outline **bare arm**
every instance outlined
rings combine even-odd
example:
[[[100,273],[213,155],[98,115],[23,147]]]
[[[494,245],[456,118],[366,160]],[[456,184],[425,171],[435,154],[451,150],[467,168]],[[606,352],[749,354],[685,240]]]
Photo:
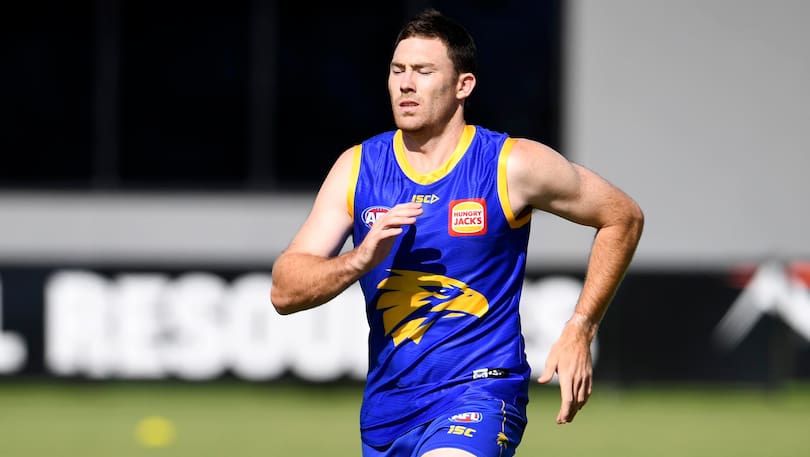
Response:
[[[598,327],[631,261],[640,238],[643,226],[643,213],[637,204],[625,193],[590,170],[572,163],[548,147],[528,140],[520,140],[514,146],[508,167],[508,181],[510,202],[516,210],[529,207],[547,211],[576,223],[597,228],[591,250],[584,284],[573,315],[549,354],[544,372],[538,381],[547,384],[556,371],[560,384],[562,404],[557,419],[558,424],[572,421],[577,412],[588,400],[592,387],[592,368],[590,345],[597,332]]]
[[[318,306],[327,302],[342,292],[387,256],[390,251],[394,238],[403,231],[402,226],[414,223],[416,216],[422,214],[421,205],[411,203],[398,205],[378,220],[361,244],[351,251],[338,255],[349,235],[352,225],[346,202],[354,151],[350,148],[338,158],[323,183],[308,217],[288,247],[274,263],[272,273],[271,301],[279,314],[289,314]]]
[[[346,193],[348,188],[353,155],[351,150],[347,150],[338,158],[321,186],[310,213],[308,217],[285,251],[278,257],[273,266],[272,275],[271,302],[280,314],[288,314],[317,306],[330,300],[344,290],[359,277],[359,272],[353,268],[346,255],[335,257],[347,239],[351,225],[351,221],[346,204]]]

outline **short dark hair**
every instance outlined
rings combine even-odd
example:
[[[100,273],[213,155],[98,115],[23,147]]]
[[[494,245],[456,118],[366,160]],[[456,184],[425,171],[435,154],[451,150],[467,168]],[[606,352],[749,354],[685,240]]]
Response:
[[[457,73],[474,73],[477,65],[477,50],[473,38],[465,28],[458,22],[446,16],[434,8],[428,8],[409,20],[401,29],[395,41],[395,47],[404,39],[415,37],[438,38],[448,47],[448,55],[452,62]]]

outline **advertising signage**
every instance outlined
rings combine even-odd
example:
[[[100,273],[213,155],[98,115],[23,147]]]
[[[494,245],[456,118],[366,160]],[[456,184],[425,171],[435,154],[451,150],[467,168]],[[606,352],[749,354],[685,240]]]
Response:
[[[25,375],[102,380],[179,380],[195,382],[232,377],[256,383],[292,376],[308,382],[363,381],[367,367],[366,350],[367,327],[360,290],[356,284],[322,307],[288,316],[277,315],[270,302],[271,275],[268,270],[158,269],[20,268],[0,268],[2,295],[0,319],[0,377]],[[623,384],[654,381],[727,381],[775,383],[794,378],[810,377],[810,293],[804,264],[764,263],[725,272],[630,272],[617,294],[592,346],[596,377]],[[524,285],[521,314],[527,354],[535,376],[541,374],[547,353],[573,309],[583,283],[579,272],[530,272]]]

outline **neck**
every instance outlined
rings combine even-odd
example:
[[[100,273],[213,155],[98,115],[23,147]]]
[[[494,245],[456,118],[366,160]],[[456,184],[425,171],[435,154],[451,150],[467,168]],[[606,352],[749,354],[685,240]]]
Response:
[[[444,124],[441,130],[430,134],[423,132],[403,131],[402,136],[406,157],[411,167],[418,173],[427,174],[443,166],[453,154],[465,130],[466,124],[462,122]]]

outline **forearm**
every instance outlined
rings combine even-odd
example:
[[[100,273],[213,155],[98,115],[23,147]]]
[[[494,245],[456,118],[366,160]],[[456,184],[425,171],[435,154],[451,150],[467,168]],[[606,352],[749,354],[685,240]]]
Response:
[[[351,252],[335,257],[323,257],[302,253],[284,253],[277,260],[273,267],[272,276],[271,301],[279,314],[289,314],[315,307],[327,302],[342,292],[357,280],[363,273],[350,262]]]
[[[640,238],[643,225],[643,217],[638,209],[623,222],[601,228],[596,233],[590,255],[586,277],[581,294],[570,322],[577,324],[584,330],[588,340],[592,340],[629,266]]]

